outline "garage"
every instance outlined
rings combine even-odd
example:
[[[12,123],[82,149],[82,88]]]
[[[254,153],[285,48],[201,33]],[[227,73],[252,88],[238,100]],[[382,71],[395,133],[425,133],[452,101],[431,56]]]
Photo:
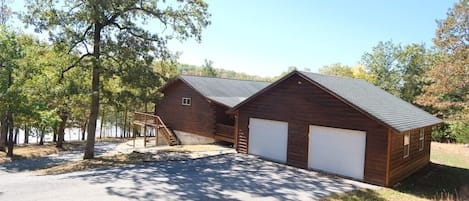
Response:
[[[319,170],[353,178],[363,180],[365,159],[366,132],[362,131],[316,126],[311,125],[309,128],[309,157],[308,166],[312,169]]]
[[[253,118],[249,118],[249,146],[248,150],[249,154],[256,155],[277,162],[286,163],[287,159],[287,153],[288,131],[288,123],[286,122]]]

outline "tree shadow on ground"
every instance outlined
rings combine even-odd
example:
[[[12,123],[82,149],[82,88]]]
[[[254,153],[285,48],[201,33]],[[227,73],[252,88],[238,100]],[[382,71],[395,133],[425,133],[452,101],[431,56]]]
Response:
[[[226,154],[201,159],[180,161],[152,162],[116,168],[108,168],[98,169],[92,172],[84,172],[67,177],[74,179],[79,178],[94,183],[105,184],[107,192],[111,195],[118,196],[130,200],[220,200],[316,200],[329,195],[355,190],[359,188],[347,180],[293,167],[262,160],[254,157],[238,154]]]
[[[393,189],[403,193],[412,194],[418,197],[441,200],[439,199],[448,200],[462,200],[469,199],[469,196],[464,188],[469,188],[469,169],[462,168],[433,163],[430,164],[413,174],[397,185]]]

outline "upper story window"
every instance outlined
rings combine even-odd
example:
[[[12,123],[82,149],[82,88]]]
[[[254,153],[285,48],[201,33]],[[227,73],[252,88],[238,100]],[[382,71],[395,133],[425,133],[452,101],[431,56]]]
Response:
[[[422,151],[424,149],[425,133],[424,129],[420,129],[419,136],[419,151]]]
[[[407,158],[409,156],[410,150],[410,132],[406,132],[404,135],[404,148],[403,146],[404,156],[402,157]]]
[[[182,105],[187,106],[191,106],[191,98],[185,97],[183,97],[182,100]]]

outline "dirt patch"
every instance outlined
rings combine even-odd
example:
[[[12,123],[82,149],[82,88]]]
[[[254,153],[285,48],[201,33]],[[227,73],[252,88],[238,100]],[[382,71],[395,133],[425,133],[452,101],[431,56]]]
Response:
[[[14,153],[14,157],[10,158],[6,156],[6,153],[2,152],[0,152],[0,163],[11,162],[9,161],[16,160],[27,159],[47,156],[47,155],[59,153],[61,151],[68,151],[79,150],[83,149],[84,145],[84,142],[68,142],[63,144],[63,149],[58,149],[55,144],[51,143],[47,143],[43,145],[35,145],[37,144],[15,146],[13,153]]]
[[[148,153],[131,152],[133,153],[125,154],[119,153],[121,154],[105,155],[99,156],[94,159],[75,161],[66,162],[58,165],[35,171],[36,174],[41,175],[46,175],[61,174],[71,172],[79,171],[83,170],[109,166],[119,166],[128,164],[132,164],[139,163],[152,160],[153,154]]]
[[[132,140],[133,139],[125,138],[113,138],[107,137],[109,138],[100,138],[102,139],[97,138],[96,141],[97,142],[105,142],[120,143],[124,143]]]
[[[218,152],[203,152],[201,151],[196,153],[175,148],[171,150],[159,150],[156,152],[140,152],[134,151],[130,153],[107,154],[99,156],[94,159],[88,160],[75,161],[67,162],[57,165],[35,171],[35,174],[42,175],[49,175],[60,174],[91,169],[102,167],[113,167],[131,164],[136,164],[145,162],[168,161],[172,161],[187,160],[201,158],[221,154]]]

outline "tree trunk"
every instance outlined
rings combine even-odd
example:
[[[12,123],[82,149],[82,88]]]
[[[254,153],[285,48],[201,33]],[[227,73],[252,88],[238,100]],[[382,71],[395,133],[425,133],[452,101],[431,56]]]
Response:
[[[81,130],[82,134],[81,132],[81,140],[84,141],[85,139],[86,130],[87,126],[87,123],[85,122]]]
[[[7,105],[5,109],[4,120],[3,118],[1,123],[2,123],[0,131],[0,151],[6,152],[5,151],[7,144],[8,139],[7,141],[8,132],[10,128],[12,125],[12,117],[10,105]],[[7,85],[7,89],[9,89],[13,83],[12,70],[9,70],[8,72]]]
[[[14,134],[14,138],[13,142],[14,144],[18,144],[19,140],[18,141],[19,137],[18,139],[19,131],[19,127],[16,127],[15,130]]]
[[[119,114],[118,109],[116,106],[115,121],[115,132],[116,132],[115,136],[117,139],[118,135],[118,122]]]
[[[6,146],[8,130],[8,117],[7,119],[8,114],[6,112],[5,115],[2,119],[1,121],[0,134],[0,151],[5,152],[6,152]]]
[[[42,129],[41,127],[40,132],[40,136],[39,145],[44,145],[44,139],[45,133],[45,129]]]
[[[101,139],[103,135],[104,118],[105,114],[105,110],[106,109],[102,108],[102,113],[100,121],[100,134],[99,138]]]
[[[68,115],[66,114],[60,116],[61,120],[62,121],[58,124],[58,128],[56,132],[57,134],[58,140],[57,138],[56,147],[58,148],[63,149],[64,135],[66,123],[68,119]]]
[[[57,142],[57,126],[54,126],[53,133],[53,142]]]
[[[123,133],[125,139],[126,136],[127,122],[128,109],[126,105],[125,108],[124,120],[123,129]]]
[[[29,126],[25,126],[24,135],[24,144],[28,144],[29,142],[29,136],[30,128]]]
[[[129,122],[128,129],[127,134],[128,132],[128,137],[131,138],[129,137],[133,136],[131,132],[132,123]]]
[[[92,85],[91,104],[88,127],[88,136],[84,155],[84,159],[93,159],[94,157],[95,134],[96,130],[96,125],[98,116],[99,108],[99,103],[100,71],[100,41],[102,26],[100,23],[94,23],[93,44],[93,56],[94,56],[92,72]]]
[[[7,146],[8,148],[7,157],[13,157],[14,141],[14,131],[13,127],[10,126],[9,131]]]
[[[7,122],[8,132],[9,130],[7,145],[8,149],[7,156],[9,157],[13,157],[14,139],[13,119],[12,113],[10,112],[8,112],[7,118]]]

